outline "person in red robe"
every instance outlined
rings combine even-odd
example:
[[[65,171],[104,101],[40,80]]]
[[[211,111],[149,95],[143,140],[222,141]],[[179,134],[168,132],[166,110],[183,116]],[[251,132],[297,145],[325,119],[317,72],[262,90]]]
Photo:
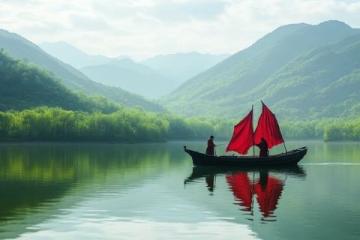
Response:
[[[210,138],[209,138],[207,143],[206,154],[209,155],[213,156],[215,152],[215,149],[216,145],[214,143],[214,136],[210,136]]]
[[[260,157],[267,157],[269,154],[268,145],[265,139],[263,138],[262,137],[260,143],[255,146],[258,146],[260,150]]]

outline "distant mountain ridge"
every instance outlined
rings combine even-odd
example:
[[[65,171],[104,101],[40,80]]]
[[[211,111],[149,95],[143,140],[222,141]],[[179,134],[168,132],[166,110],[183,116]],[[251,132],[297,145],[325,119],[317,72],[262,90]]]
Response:
[[[114,58],[98,55],[91,55],[65,42],[54,42],[52,43],[44,43],[40,44],[41,48],[51,55],[77,68],[91,79],[97,82],[110,86],[115,86],[140,95],[151,98],[159,98],[169,93],[177,88],[181,83],[210,68],[227,57],[228,55],[203,54],[195,52],[187,53],[180,53],[155,56],[139,62],[134,61],[128,58]]]
[[[145,60],[141,62],[143,64],[157,71],[166,77],[173,80],[173,83],[176,87],[183,83],[184,81],[189,79],[212,67],[223,60],[230,55],[224,54],[207,54],[195,52],[190,52],[188,53],[180,53],[163,55],[159,55]]]
[[[78,69],[87,66],[98,65],[106,63],[114,59],[105,56],[99,55],[92,55],[88,54],[69,44],[65,42],[47,42],[39,44],[39,45],[44,51],[51,55],[68,64],[69,64]]]
[[[248,48],[237,53],[208,70],[188,81],[161,101],[171,111],[190,116],[196,115],[238,117],[249,109],[251,105],[262,99],[272,106],[277,113],[283,118],[298,118],[347,116],[355,110],[360,113],[358,103],[359,93],[350,90],[359,85],[360,77],[358,73],[360,58],[358,54],[360,47],[357,39],[360,33],[359,29],[354,29],[344,23],[337,21],[328,21],[317,25],[301,24],[294,24],[281,27],[266,35]],[[340,86],[348,91],[335,90]],[[334,101],[335,98],[342,101]]]
[[[121,60],[113,60],[104,64],[80,68],[81,71],[90,78],[105,85],[119,87],[128,91],[150,98],[157,98],[166,94],[173,90],[173,84],[171,81],[152,69],[144,65],[136,63],[129,59],[123,59]]]
[[[147,110],[156,111],[162,111],[163,109],[159,105],[149,101],[140,96],[130,93],[119,88],[109,87],[93,81],[88,78],[76,69],[69,65],[64,63],[57,59],[49,55],[36,45],[17,34],[8,32],[4,30],[0,30],[0,48],[4,49],[10,56],[16,59],[24,59],[41,67],[55,74],[62,82],[65,86],[74,91],[79,91],[91,95],[96,95],[103,96],[113,101],[130,107],[137,106],[141,107]]]

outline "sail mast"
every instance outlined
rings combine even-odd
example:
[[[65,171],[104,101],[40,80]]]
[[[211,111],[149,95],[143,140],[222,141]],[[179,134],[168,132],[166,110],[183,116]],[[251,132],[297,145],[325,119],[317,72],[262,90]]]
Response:
[[[285,144],[285,140],[283,144],[283,145],[285,149],[285,153],[287,153],[287,149]]]
[[[254,135],[254,130],[252,133],[252,141],[253,155],[255,158],[255,147],[254,144],[255,146]],[[253,127],[253,117],[252,119],[252,123],[251,123]],[[252,113],[253,111],[253,104],[252,106]]]

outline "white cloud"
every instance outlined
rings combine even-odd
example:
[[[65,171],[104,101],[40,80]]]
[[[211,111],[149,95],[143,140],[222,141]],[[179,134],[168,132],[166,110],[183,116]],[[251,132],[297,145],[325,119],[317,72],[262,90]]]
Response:
[[[16,32],[36,42],[66,41],[90,53],[115,56],[124,55],[140,57],[177,52],[197,51],[218,53],[235,52],[249,45],[266,33],[281,25],[298,22],[317,23],[331,19],[337,19],[346,22],[355,27],[360,26],[360,2],[350,0],[215,0],[124,0],[120,1],[112,0],[97,1],[93,0],[62,1],[58,0],[0,0],[0,26],[5,29]]]

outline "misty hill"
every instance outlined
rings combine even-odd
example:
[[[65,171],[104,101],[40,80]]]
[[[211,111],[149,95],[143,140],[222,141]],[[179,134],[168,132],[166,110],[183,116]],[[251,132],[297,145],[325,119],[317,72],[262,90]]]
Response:
[[[143,64],[151,68],[172,80],[172,82],[176,87],[187,80],[208,69],[225,59],[228,55],[203,54],[195,52],[189,53],[180,53],[164,55],[159,55],[145,60],[141,62]]]
[[[98,111],[109,112],[114,111],[118,108],[114,104],[110,104],[102,99],[97,100],[75,94],[62,85],[54,76],[32,64],[30,64],[20,60],[14,60],[2,51],[0,51],[0,111],[10,110],[8,109],[18,110],[40,106],[59,107],[70,110],[91,111]]]
[[[359,30],[337,21],[328,21],[318,25],[298,24],[283,26],[270,33],[245,50],[239,52],[214,67],[185,83],[172,94],[163,100],[164,104],[173,111],[186,115],[205,115],[238,117],[249,109],[251,105],[262,99],[270,105],[281,116],[285,118],[339,116],[347,116],[351,110],[356,110],[360,113],[358,103],[359,94],[357,92],[360,79],[358,68],[360,61],[358,39]]]
[[[108,62],[113,59],[100,55],[90,55],[69,44],[65,42],[47,42],[45,43],[41,43],[39,46],[46,52],[62,61],[75,67],[79,68],[87,66],[103,64]]]
[[[93,81],[88,78],[83,74],[71,66],[62,62],[59,60],[49,55],[37,46],[31,42],[16,34],[1,30],[0,31],[0,48],[2,48],[12,57],[16,59],[25,59],[41,67],[42,67],[56,75],[61,80],[63,84],[71,90],[83,92],[90,95],[98,95],[103,96],[118,103],[128,106],[140,106],[147,110],[160,111],[163,109],[158,105],[148,101],[138,95],[132,94],[119,88],[109,87]]]
[[[71,45],[65,42],[56,42],[52,43],[44,43],[40,44],[41,48],[51,55],[66,63],[70,64],[80,70],[91,79],[100,83],[110,86],[120,87],[128,91],[148,97],[153,98],[157,98],[165,95],[176,89],[180,84],[200,73],[208,69],[226,58],[229,55],[223,55],[203,54],[194,52],[192,53],[180,53],[165,55],[159,55],[140,62],[135,62],[130,59],[112,58],[99,55],[90,55]]]
[[[120,60],[114,60],[102,65],[90,66],[79,69],[92,80],[111,86],[119,87],[128,91],[150,98],[157,98],[169,93],[174,87],[172,82],[159,74],[155,71],[144,65],[136,63],[129,59],[124,59]]]

